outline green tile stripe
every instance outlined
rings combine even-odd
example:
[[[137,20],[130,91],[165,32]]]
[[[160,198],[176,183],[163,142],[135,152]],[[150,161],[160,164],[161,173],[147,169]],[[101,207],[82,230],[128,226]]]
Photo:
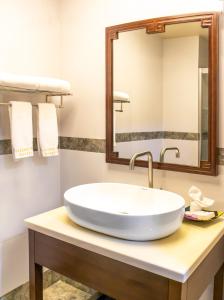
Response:
[[[105,153],[106,145],[106,143],[104,139],[93,139],[87,138],[67,137],[60,137],[59,140],[60,149],[76,150],[81,151],[93,152],[100,153]]]
[[[62,149],[74,150],[90,152],[103,153],[105,153],[106,145],[106,143],[104,139],[94,139],[86,138],[66,137],[59,137],[59,148]],[[10,139],[6,139],[4,140],[0,140],[0,155],[12,154],[11,145],[11,141]],[[33,141],[34,151],[37,151],[37,140],[35,137]]]
[[[11,139],[6,139],[4,140],[0,140],[0,155],[12,154],[12,152],[11,147],[12,149],[11,143]],[[37,151],[37,139],[35,138],[34,137],[33,142],[34,151]]]
[[[106,146],[106,142],[105,139],[94,139],[86,138],[66,137],[59,137],[59,149],[72,150],[90,152],[101,153],[105,153]],[[12,154],[11,153],[11,141],[10,139],[6,139],[4,140],[0,140],[0,155]],[[224,148],[219,148],[217,149],[218,157],[218,162],[220,165],[224,165]],[[35,137],[34,139],[34,149],[36,152],[37,148],[37,141]]]
[[[116,133],[116,141],[117,143],[133,141],[145,140],[160,139],[166,139],[185,140],[198,141],[200,136],[199,137],[199,133],[185,132],[162,131],[153,131],[151,132],[132,132],[120,133]]]
[[[220,165],[224,165],[224,148],[218,148],[218,162]]]
[[[6,139],[4,140],[0,140],[0,155],[12,154],[10,153],[12,153],[11,148],[11,141],[10,139]]]

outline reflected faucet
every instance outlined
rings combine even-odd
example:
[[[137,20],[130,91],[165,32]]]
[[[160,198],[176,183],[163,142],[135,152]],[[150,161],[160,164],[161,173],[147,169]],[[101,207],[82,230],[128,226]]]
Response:
[[[160,153],[160,163],[163,163],[164,162],[164,158],[166,151],[174,151],[172,150],[176,151],[176,158],[179,158],[180,156],[180,151],[178,147],[165,147],[167,148],[163,148]]]
[[[147,155],[148,159],[148,186],[151,188],[153,188],[153,157],[151,152],[149,151],[144,151],[146,152],[135,153],[132,157],[129,164],[130,170],[134,170],[135,164],[135,160],[139,157]]]

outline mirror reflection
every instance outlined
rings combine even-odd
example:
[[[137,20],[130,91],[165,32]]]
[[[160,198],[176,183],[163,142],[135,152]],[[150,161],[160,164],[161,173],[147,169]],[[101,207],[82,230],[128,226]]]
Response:
[[[149,150],[153,153],[153,161],[194,166],[199,166],[201,160],[208,160],[208,79],[208,28],[202,28],[200,22],[192,22],[173,25],[167,25],[164,33],[147,34],[145,29],[141,29],[119,33],[119,38],[114,41],[113,52],[113,137],[114,152],[118,152],[120,158],[130,158],[134,153]]]

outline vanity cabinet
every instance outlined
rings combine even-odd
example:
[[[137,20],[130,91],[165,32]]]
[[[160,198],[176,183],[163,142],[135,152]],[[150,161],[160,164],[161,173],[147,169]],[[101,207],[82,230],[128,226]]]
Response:
[[[69,220],[64,207],[27,219],[26,223],[29,229],[30,283],[30,290],[31,300],[43,300],[42,268],[45,267],[89,286],[107,295],[119,300],[198,300],[209,283],[214,279],[214,300],[222,300],[224,261],[224,223],[222,219],[209,225],[195,225],[189,222],[183,223],[182,227],[174,234],[161,240],[142,242],[127,241],[111,237],[82,228]]]

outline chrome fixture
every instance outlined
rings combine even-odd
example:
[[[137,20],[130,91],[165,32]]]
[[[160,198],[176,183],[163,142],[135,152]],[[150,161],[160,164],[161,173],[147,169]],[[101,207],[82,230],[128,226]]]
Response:
[[[113,100],[113,103],[120,103],[120,109],[115,109],[116,112],[123,112],[123,104],[126,103],[130,103],[130,101],[128,100]]]
[[[57,94],[52,94],[54,93],[48,95],[44,95],[46,96],[46,101],[44,102],[49,103],[50,103],[48,99],[48,97],[59,96],[60,96],[60,103],[59,105],[55,105],[57,109],[58,108],[62,108],[64,107],[63,104],[63,95]],[[0,105],[3,106],[11,106],[11,104],[6,102],[7,103],[2,102],[4,103],[0,102]],[[36,104],[32,104],[33,107],[38,107],[38,105]],[[71,95],[69,94],[64,94],[67,95]],[[38,93],[41,94],[41,92]],[[24,90],[23,92],[25,93]],[[0,90],[1,92],[1,88]]]
[[[135,160],[139,157],[147,155],[148,159],[148,186],[151,188],[153,188],[153,157],[151,152],[149,151],[144,151],[146,152],[135,153],[132,157],[129,164],[130,170],[134,170],[135,164]]]
[[[167,148],[163,148],[160,153],[160,163],[163,163],[164,162],[164,158],[166,151],[174,151],[172,150],[176,151],[176,158],[179,158],[180,156],[180,152],[178,147],[165,147]]]

